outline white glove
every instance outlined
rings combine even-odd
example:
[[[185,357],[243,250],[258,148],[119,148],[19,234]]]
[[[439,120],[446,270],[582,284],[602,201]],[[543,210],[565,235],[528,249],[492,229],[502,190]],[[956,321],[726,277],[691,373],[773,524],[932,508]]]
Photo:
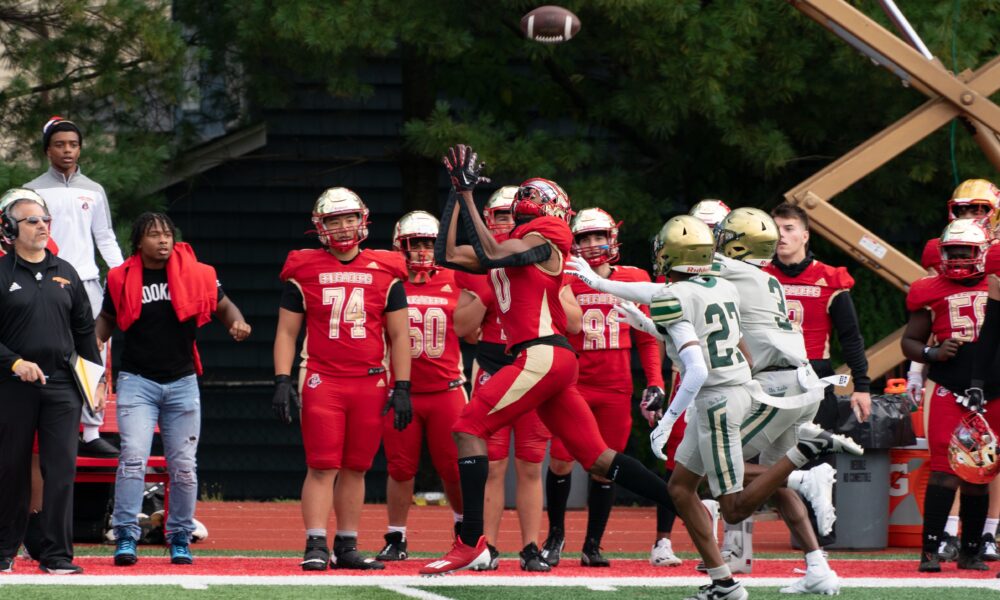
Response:
[[[907,395],[912,405],[919,407],[923,399],[923,392],[924,380],[922,371],[914,371],[912,370],[907,372]]]
[[[651,319],[640,310],[637,305],[629,301],[623,301],[615,305],[614,310],[625,317],[630,326],[638,330],[653,336],[661,341],[665,341],[666,336],[658,330],[656,326]]]
[[[666,460],[667,457],[664,451],[664,447],[668,440],[674,424],[667,418],[661,418],[657,425],[650,434],[650,438],[651,448],[655,456],[661,460]]]
[[[567,268],[563,271],[578,278],[584,283],[595,290],[604,292],[606,290],[602,288],[602,283],[606,280],[595,272],[586,260],[580,257],[574,256],[567,261]]]

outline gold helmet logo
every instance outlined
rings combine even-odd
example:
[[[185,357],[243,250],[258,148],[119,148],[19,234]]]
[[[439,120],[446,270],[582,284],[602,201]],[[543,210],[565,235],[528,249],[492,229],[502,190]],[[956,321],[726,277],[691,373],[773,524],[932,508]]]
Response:
[[[773,219],[765,212],[755,208],[744,207],[733,210],[715,228],[716,251],[725,256],[759,266],[766,266],[774,255],[779,239],[779,232]]]
[[[653,240],[653,268],[656,275],[666,275],[672,270],[687,273],[705,273],[712,269],[715,241],[711,232],[705,223],[695,217],[688,215],[679,215],[668,220]]]

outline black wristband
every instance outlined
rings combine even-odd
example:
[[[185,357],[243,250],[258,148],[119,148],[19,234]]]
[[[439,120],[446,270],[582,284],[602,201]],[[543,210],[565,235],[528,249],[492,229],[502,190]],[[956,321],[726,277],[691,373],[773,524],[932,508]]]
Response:
[[[931,356],[931,352],[933,348],[929,346],[925,346],[922,351],[922,356],[925,362],[929,362],[933,361]]]
[[[275,375],[274,380],[276,384],[285,383],[291,382],[292,380],[291,376],[286,374],[282,374],[280,375]]]
[[[411,386],[411,382],[407,381],[399,380],[394,383],[394,389],[410,390]]]

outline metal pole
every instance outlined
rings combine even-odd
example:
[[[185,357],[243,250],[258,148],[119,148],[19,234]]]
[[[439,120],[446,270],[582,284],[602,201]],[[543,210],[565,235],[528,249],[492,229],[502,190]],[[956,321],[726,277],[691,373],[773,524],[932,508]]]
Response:
[[[922,40],[896,5],[894,0],[878,0],[887,16],[893,23],[907,41],[928,60],[933,60],[933,56]]]

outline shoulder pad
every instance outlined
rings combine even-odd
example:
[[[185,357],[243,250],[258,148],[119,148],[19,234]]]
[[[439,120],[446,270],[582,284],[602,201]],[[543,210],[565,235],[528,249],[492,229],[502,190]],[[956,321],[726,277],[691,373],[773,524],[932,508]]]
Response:
[[[920,262],[922,267],[926,269],[937,269],[940,265],[941,261],[940,250],[940,238],[932,238],[926,243],[922,252]]]
[[[370,249],[364,249],[356,260],[361,262],[365,268],[369,268],[389,271],[395,277],[404,280],[409,279],[409,274],[404,257],[400,252],[384,250]]]
[[[650,306],[650,315],[652,320],[659,325],[668,326],[672,323],[679,321],[683,315],[682,306],[673,289],[672,290],[670,284],[652,298]]]
[[[906,301],[907,310],[911,312],[927,307],[929,303],[934,300],[931,287],[938,281],[939,277],[934,275],[926,276],[913,282],[907,292]]]
[[[564,254],[568,254],[572,245],[573,239],[569,225],[564,221],[555,217],[544,216],[536,218],[529,222],[518,227],[511,233],[511,237],[522,239],[529,234],[534,233],[541,235],[552,243]]]
[[[324,250],[316,249],[306,249],[302,250],[293,250],[289,252],[280,275],[280,279],[284,281],[294,278],[297,271],[305,265],[314,260],[317,252],[325,252]]]

